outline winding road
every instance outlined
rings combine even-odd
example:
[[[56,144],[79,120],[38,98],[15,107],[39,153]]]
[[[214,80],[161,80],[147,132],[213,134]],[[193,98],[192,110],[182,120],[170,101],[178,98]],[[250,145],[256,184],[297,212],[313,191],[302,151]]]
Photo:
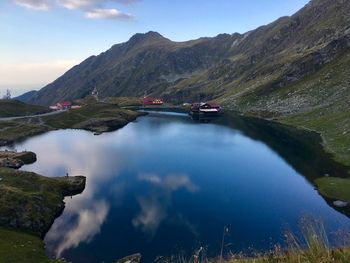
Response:
[[[41,114],[33,115],[22,116],[12,117],[8,117],[0,118],[0,121],[9,121],[21,119],[31,118],[47,116],[55,115],[63,113],[63,112],[68,111],[65,109],[63,110],[59,110],[51,112]]]

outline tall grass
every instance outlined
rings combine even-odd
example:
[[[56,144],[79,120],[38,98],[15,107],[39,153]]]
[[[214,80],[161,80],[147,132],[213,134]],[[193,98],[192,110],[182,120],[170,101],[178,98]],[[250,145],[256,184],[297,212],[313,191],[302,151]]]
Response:
[[[257,253],[252,256],[247,256],[243,253],[235,254],[231,253],[225,256],[223,262],[226,263],[327,263],[331,262],[340,263],[350,263],[350,233],[340,233],[338,236],[340,248],[332,248],[329,243],[325,228],[322,220],[315,219],[311,217],[303,217],[300,221],[300,234],[297,235],[291,231],[287,231],[285,234],[286,242],[286,247],[276,246],[269,252],[262,254]],[[163,258],[162,263],[168,262],[173,263],[217,263],[221,262],[221,255],[214,259],[209,259],[203,256],[196,251],[190,258],[180,257]],[[201,253],[206,253],[202,249]]]

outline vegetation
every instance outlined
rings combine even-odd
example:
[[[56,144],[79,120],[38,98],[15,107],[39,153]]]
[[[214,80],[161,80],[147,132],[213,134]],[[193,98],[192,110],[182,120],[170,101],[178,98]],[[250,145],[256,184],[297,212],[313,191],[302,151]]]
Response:
[[[286,243],[284,248],[278,245],[266,253],[254,253],[249,256],[242,253],[227,253],[212,259],[206,257],[206,251],[202,248],[197,251],[189,258],[182,255],[171,256],[170,258],[160,257],[160,260],[155,262],[180,263],[188,263],[192,262],[197,263],[277,263],[328,263],[333,262],[342,263],[346,263],[350,262],[350,257],[349,238],[348,233],[344,233],[339,239],[342,243],[340,248],[333,248],[329,246],[328,238],[322,221],[307,216],[300,219],[300,229],[301,235],[298,236],[291,232],[285,233]]]
[[[235,263],[294,263],[325,263],[334,262],[345,263],[350,261],[350,249],[345,245],[349,245],[348,237],[345,232],[343,237],[341,237],[344,247],[337,249],[332,249],[329,245],[328,238],[323,223],[319,220],[308,217],[303,217],[300,222],[301,237],[299,238],[294,234],[290,232],[286,232],[286,242],[288,247],[284,250],[279,247],[276,247],[266,255],[258,255],[253,258],[248,258],[241,255],[235,255],[230,259],[224,262],[226,263],[230,262]],[[218,261],[212,261],[213,263]]]
[[[27,231],[39,236],[43,236],[50,227],[57,215],[62,212],[64,207],[63,198],[67,195],[73,195],[77,193],[82,192],[85,186],[85,177],[69,177],[49,178],[33,173],[7,168],[0,168],[0,225],[19,229]]]
[[[50,260],[45,254],[44,246],[43,242],[40,238],[27,233],[21,232],[16,230],[0,227],[0,258],[2,263],[12,263],[16,262],[27,263],[57,263],[62,262],[57,260]]]
[[[106,97],[108,98],[104,99],[105,102],[117,105],[120,107],[138,106],[142,106],[143,104],[142,99],[141,99],[138,97]]]
[[[269,255],[252,257],[237,256],[233,256],[232,259],[226,260],[222,262],[226,263],[328,263],[332,262],[343,263],[348,263],[350,260],[350,249],[346,248],[340,249],[334,249],[324,248],[318,245],[314,245],[306,250],[292,250],[284,252],[279,249],[272,251]],[[210,261],[208,262],[215,263],[221,262],[217,260]]]
[[[54,115],[28,118],[4,122],[0,122],[0,145],[5,145],[20,140],[52,130],[73,128],[74,129],[83,129],[95,132],[100,133],[117,129],[136,119],[138,116],[143,115],[142,113],[120,108],[119,106],[109,103],[96,102],[96,100],[87,99],[85,100],[80,100],[81,108],[75,109],[71,109],[63,113]],[[128,100],[123,99],[124,102]]]
[[[112,130],[119,128],[136,119],[139,115],[141,114],[130,110],[120,108],[112,104],[104,103],[99,103],[98,102],[94,103],[85,105],[78,109],[73,109],[66,112],[62,114],[54,116],[49,116],[42,118],[45,124],[55,129],[70,128],[84,129],[96,132],[104,132]]]
[[[51,128],[44,125],[39,124],[29,123],[27,121],[17,120],[18,121],[4,122],[0,122],[0,145],[4,145],[12,143],[15,141],[19,141],[24,139],[28,137],[34,136],[48,131],[52,129]]]
[[[345,201],[350,203],[350,178],[325,177],[314,180],[318,189],[318,190],[322,195],[330,199],[336,200],[340,200]]]
[[[303,94],[304,98],[314,101],[315,106],[306,111],[285,115],[280,118],[282,122],[303,128],[310,129],[319,132],[323,138],[325,149],[332,154],[336,160],[349,166],[350,168],[350,118],[348,101],[350,100],[350,90],[348,86],[350,82],[350,52],[327,65],[321,70],[307,78],[290,87],[287,92],[297,92]]]
[[[0,100],[0,118],[6,117],[10,117],[23,116],[33,115],[50,112],[51,110],[47,107],[27,104],[16,100]]]

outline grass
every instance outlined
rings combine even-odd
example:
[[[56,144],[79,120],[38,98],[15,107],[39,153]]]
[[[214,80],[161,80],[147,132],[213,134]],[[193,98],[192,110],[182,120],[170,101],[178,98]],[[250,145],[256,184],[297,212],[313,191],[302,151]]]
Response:
[[[304,250],[283,252],[277,248],[275,251],[271,251],[270,255],[259,256],[252,258],[241,256],[235,256],[222,262],[226,263],[329,263],[333,262],[340,263],[346,263],[350,262],[350,249],[346,248],[342,249],[337,249],[331,250],[327,248],[315,247]],[[219,260],[208,261],[214,263],[219,263]]]
[[[46,126],[38,124],[25,123],[20,121],[14,121],[10,122],[0,122],[0,145],[4,145],[7,144],[12,143],[15,141],[23,140],[23,139],[46,132],[50,130],[50,128]]]
[[[320,68],[314,73],[300,80],[283,87],[280,87],[272,81],[266,84],[262,84],[258,87],[250,87],[247,92],[238,97],[236,108],[240,111],[246,113],[252,113],[260,117],[273,118],[280,122],[304,129],[316,131],[321,134],[326,151],[332,154],[335,160],[344,164],[350,167],[350,116],[349,112],[350,90],[349,86],[350,80],[350,52],[346,52],[331,62],[326,64]],[[234,107],[229,104],[228,107]]]
[[[23,116],[32,115],[50,112],[51,110],[47,107],[27,104],[19,101],[13,100],[0,100],[0,117],[10,117]]]
[[[85,185],[85,179],[78,177],[49,178],[34,173],[5,168],[0,168],[0,221],[0,225],[12,227],[20,229],[29,232],[38,236],[43,236],[52,224],[57,215],[61,213],[64,207],[63,198],[67,195],[74,194],[84,189]],[[76,185],[70,180],[75,180]]]
[[[81,103],[83,106],[78,109],[71,109],[66,112],[60,114],[48,116],[23,119],[14,121],[0,122],[0,145],[4,145],[52,130],[61,129],[67,129],[71,128],[76,129],[84,129],[99,133],[117,129],[136,119],[141,113],[121,108],[114,104],[97,102],[90,98]],[[90,104],[83,104],[87,102]]]
[[[45,254],[44,246],[43,241],[39,238],[30,234],[18,231],[0,227],[0,263],[12,263],[16,262],[27,263],[58,263],[62,261],[49,259]]]
[[[328,177],[324,177],[315,180],[318,190],[322,195],[327,197],[331,199],[339,200],[343,201],[350,202],[350,178],[344,178]]]
[[[330,247],[324,226],[321,220],[317,220],[309,217],[303,217],[300,221],[300,229],[301,235],[297,236],[290,231],[285,234],[287,247],[283,249],[279,246],[275,246],[275,248],[268,252],[263,254],[259,253],[251,256],[247,256],[242,253],[236,254],[231,253],[225,256],[222,260],[218,257],[213,259],[207,259],[199,254],[192,256],[190,260],[180,257],[175,258],[167,262],[193,262],[200,263],[204,262],[217,263],[294,263],[328,263],[333,262],[342,263],[346,263],[350,262],[350,252],[348,236],[349,233],[344,233],[344,236],[340,237],[344,247],[336,248]]]
[[[137,106],[142,106],[143,103],[141,98],[135,97],[109,97],[104,100],[105,102],[117,105],[120,107]]]
[[[95,103],[85,105],[78,109],[72,109],[62,114],[54,116],[48,116],[43,118],[45,124],[55,129],[68,128],[76,128],[85,129],[93,131],[106,131],[123,126],[137,117],[140,114],[131,110],[122,109],[117,106],[112,104],[102,103]]]

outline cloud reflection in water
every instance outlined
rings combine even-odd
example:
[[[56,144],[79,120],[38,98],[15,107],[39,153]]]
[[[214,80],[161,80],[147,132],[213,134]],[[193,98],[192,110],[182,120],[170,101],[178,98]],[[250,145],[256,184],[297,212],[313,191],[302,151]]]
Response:
[[[105,198],[99,197],[99,193],[105,184],[109,185],[112,192],[116,196],[124,190],[122,182],[119,186],[115,179],[119,176],[120,169],[126,165],[128,161],[121,153],[120,149],[126,148],[130,151],[137,151],[133,144],[133,133],[126,134],[121,138],[115,137],[112,145],[109,135],[103,136],[99,136],[98,140],[89,133],[78,132],[85,139],[74,140],[74,137],[68,136],[69,140],[62,141],[62,131],[59,132],[50,134],[50,143],[37,145],[31,149],[38,147],[45,147],[50,154],[40,155],[38,159],[40,160],[40,165],[36,167],[37,164],[25,167],[28,170],[33,170],[39,173],[46,174],[50,173],[54,176],[58,176],[67,172],[71,175],[82,174],[88,178],[83,194],[70,198],[65,199],[66,206],[64,212],[55,222],[45,237],[45,242],[50,251],[57,257],[61,257],[65,250],[76,247],[83,242],[88,243],[93,240],[94,236],[99,233],[102,226],[107,217],[110,207],[109,200]],[[41,153],[46,151],[39,150],[37,152]]]
[[[151,174],[139,174],[138,181],[150,183],[157,188],[149,192],[147,196],[141,196],[138,198],[138,202],[141,209],[140,213],[136,217],[131,220],[135,228],[140,228],[142,231],[152,235],[154,234],[162,221],[166,218],[167,214],[167,210],[171,203],[172,193],[179,189],[184,188],[190,192],[194,192],[198,190],[198,187],[192,183],[188,176],[183,174],[175,175],[168,175],[163,178],[157,175]]]

